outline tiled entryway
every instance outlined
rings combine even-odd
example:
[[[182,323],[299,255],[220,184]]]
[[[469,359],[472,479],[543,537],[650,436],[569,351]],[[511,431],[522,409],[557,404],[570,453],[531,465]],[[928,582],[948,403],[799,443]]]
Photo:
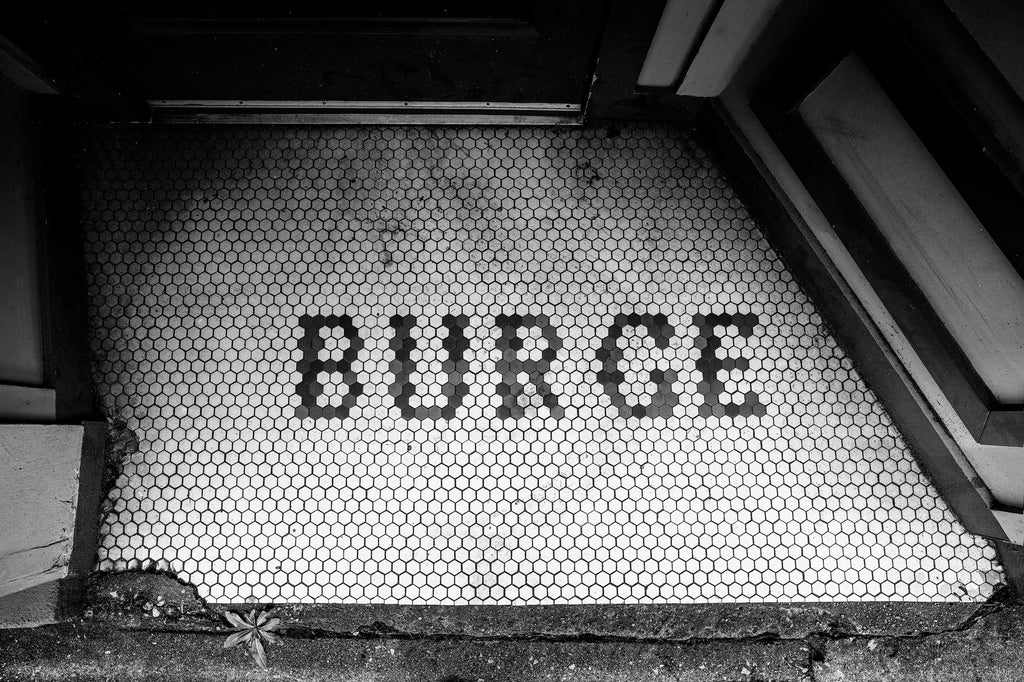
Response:
[[[848,600],[984,600],[1003,579],[991,546],[966,533],[922,474],[888,417],[705,152],[689,136],[669,129],[141,127],[97,133],[84,179],[96,376],[109,415],[124,417],[142,441],[110,497],[99,566],[106,570],[154,565],[174,571],[214,601],[532,604]]]

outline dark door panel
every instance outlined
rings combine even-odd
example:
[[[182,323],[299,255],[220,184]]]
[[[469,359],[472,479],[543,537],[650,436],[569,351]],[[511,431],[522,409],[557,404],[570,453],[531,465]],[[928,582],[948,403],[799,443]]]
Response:
[[[384,2],[337,3],[327,13],[316,3],[289,4],[287,14],[278,5],[262,7],[261,3],[175,4],[166,10],[132,8],[81,17],[53,17],[50,24],[77,47],[77,51],[115,81],[144,99],[181,100],[395,101],[582,102],[585,97],[604,20],[606,3],[581,0],[550,0],[530,2]]]

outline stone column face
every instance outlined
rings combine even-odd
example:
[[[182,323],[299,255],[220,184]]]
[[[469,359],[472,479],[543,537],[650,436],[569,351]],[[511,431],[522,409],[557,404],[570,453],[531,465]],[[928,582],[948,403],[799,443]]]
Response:
[[[45,425],[0,425],[0,576],[0,627],[35,625],[55,621],[60,609],[60,581],[68,576],[75,546],[80,478],[85,427],[78,425],[63,426]]]

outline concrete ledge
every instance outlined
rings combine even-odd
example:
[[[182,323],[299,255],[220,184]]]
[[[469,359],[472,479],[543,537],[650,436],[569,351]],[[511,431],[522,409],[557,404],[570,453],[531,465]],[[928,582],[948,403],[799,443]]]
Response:
[[[813,667],[815,682],[838,682],[842,681],[877,682],[896,680],[927,680],[931,682],[960,682],[964,680],[984,680],[988,682],[1018,682],[1024,678],[1024,609],[1018,607],[978,621],[969,628],[941,633],[929,637],[909,638],[843,638],[823,643]]]
[[[505,606],[410,607],[392,606],[284,606],[275,610],[285,619],[322,632],[411,636],[436,635],[479,638],[496,637],[597,638],[648,641],[687,641],[726,638],[800,638],[819,633],[883,636],[908,636],[960,627],[986,607],[980,604],[881,602],[877,603],[709,604],[684,605]],[[214,605],[217,611],[252,609],[252,604]]]
[[[84,425],[0,425],[0,548],[0,627],[23,627],[55,622],[68,613],[68,609],[79,601],[81,583],[73,577],[90,571],[95,561],[99,487],[103,464],[103,439],[106,423],[91,422]]]
[[[52,389],[4,384],[0,384],[0,418],[5,421],[26,422],[53,422],[56,414],[56,392]]]
[[[469,607],[295,606],[274,609],[282,621],[283,644],[269,649],[270,672],[259,671],[242,650],[221,648],[230,630],[223,611],[261,608],[258,604],[208,605],[199,600],[193,587],[162,574],[135,572],[91,577],[87,619],[42,628],[0,631],[0,680],[235,680],[264,679],[411,682],[530,682],[534,680],[723,681],[958,680],[962,679],[1019,680],[1024,664],[1024,605],[996,602],[979,605],[894,603],[549,607]]]
[[[241,650],[226,651],[220,647],[228,632],[199,634],[128,631],[78,624],[0,634],[0,680],[137,680],[263,680],[267,679],[396,682],[443,682],[573,680],[602,680],[630,682],[641,680],[777,680],[786,682],[806,679],[808,654],[803,642],[732,642],[725,644],[550,643],[517,640],[488,642],[342,639],[288,639],[284,645],[270,649],[271,673],[258,670]]]
[[[1017,682],[1024,667],[1024,607],[992,606],[995,610],[948,630],[920,635],[846,637],[819,633],[802,637],[718,638],[692,642],[551,640],[496,636],[484,640],[425,633],[408,637],[388,634],[358,635],[309,631],[303,623],[286,622],[283,644],[269,649],[270,672],[258,671],[242,650],[221,648],[230,629],[216,621],[149,619],[143,628],[137,620],[89,620],[34,629],[0,631],[0,682],[25,679],[46,680],[120,681],[127,679],[166,680],[307,680],[409,682],[532,682],[536,680],[678,681],[817,682],[903,680]]]

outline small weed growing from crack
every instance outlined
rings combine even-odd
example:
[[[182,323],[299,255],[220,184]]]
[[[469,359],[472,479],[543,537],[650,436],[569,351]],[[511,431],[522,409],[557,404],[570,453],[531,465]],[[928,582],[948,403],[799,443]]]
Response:
[[[225,613],[226,618],[236,631],[227,638],[223,645],[224,648],[232,648],[243,644],[248,646],[250,656],[258,666],[265,670],[269,668],[264,644],[282,644],[281,636],[273,633],[281,627],[281,622],[279,618],[271,617],[272,611],[260,611],[252,610],[248,614],[240,615],[230,611]]]

